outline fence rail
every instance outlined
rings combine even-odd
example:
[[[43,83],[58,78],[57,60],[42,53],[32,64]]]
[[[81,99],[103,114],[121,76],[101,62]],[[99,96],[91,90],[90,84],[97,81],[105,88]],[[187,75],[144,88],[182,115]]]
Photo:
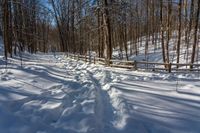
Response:
[[[123,68],[127,69],[140,70],[157,71],[168,71],[169,73],[173,72],[182,71],[189,71],[200,72],[200,64],[195,64],[187,63],[189,64],[177,63],[160,63],[156,62],[138,61],[134,61],[116,60],[112,59],[111,61],[110,59],[110,67]],[[96,63],[100,64],[105,65],[107,64],[105,59],[93,56],[81,55],[72,54],[68,54],[69,57],[77,60],[81,60],[86,62],[90,62],[96,64]],[[192,65],[192,69],[190,68]]]

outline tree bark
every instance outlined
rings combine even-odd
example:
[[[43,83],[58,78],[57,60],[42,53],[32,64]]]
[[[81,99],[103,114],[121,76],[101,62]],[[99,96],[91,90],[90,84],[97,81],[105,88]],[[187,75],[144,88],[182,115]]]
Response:
[[[198,5],[195,21],[195,27],[194,31],[195,29],[194,36],[194,41],[192,49],[192,51],[191,64],[193,64],[195,59],[196,51],[197,43],[198,31],[199,21],[200,7],[200,0],[198,0]],[[191,65],[190,67],[192,70],[193,66],[193,65]]]

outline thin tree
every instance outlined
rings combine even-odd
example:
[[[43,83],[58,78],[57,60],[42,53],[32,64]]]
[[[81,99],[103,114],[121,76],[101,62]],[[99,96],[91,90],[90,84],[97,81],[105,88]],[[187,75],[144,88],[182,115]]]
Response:
[[[192,49],[191,63],[193,64],[195,59],[196,52],[197,42],[198,31],[199,21],[200,7],[200,0],[198,0],[198,3],[196,15],[195,22],[194,37],[194,41]],[[193,66],[193,65],[191,65],[190,67],[192,70]]]
[[[178,33],[178,37],[177,50],[177,64],[179,63],[180,55],[180,50],[181,38],[182,34],[181,34],[182,20],[182,15],[181,17],[182,11],[182,0],[179,0],[179,20]],[[177,66],[178,69],[178,65]]]

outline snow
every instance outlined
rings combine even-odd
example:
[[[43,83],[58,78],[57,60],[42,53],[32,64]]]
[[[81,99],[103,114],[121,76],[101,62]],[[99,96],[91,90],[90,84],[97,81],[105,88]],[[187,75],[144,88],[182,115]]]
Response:
[[[111,68],[103,66],[86,63],[68,58],[61,54],[54,56],[51,54],[44,54],[30,55],[25,53],[23,57],[22,67],[20,60],[16,57],[13,59],[9,59],[6,71],[4,62],[0,56],[0,59],[0,132],[5,133],[95,133],[183,133],[200,133],[200,116],[199,112],[200,108],[200,79],[198,73],[156,73],[126,70],[124,69]]]
[[[156,62],[163,63],[161,41],[159,42],[161,39],[160,33],[157,34],[159,34],[158,38],[157,47],[154,46],[157,44],[152,43],[152,36],[150,36],[148,43],[148,52],[146,57],[145,54],[146,36],[140,38],[141,42],[137,42],[138,50],[138,55],[135,55],[134,52],[135,52],[134,49],[135,45],[132,41],[128,41],[127,44],[128,48],[127,53],[130,61],[143,61]],[[188,58],[187,55],[187,45],[185,41],[185,36],[182,36],[181,39],[180,58],[180,63],[190,63],[192,52],[192,47],[193,41],[191,38],[190,43],[192,45],[189,45],[188,52]],[[178,31],[175,31],[174,30],[173,35],[169,42],[169,61],[172,63],[176,63],[177,59],[177,54],[176,50],[177,40]],[[121,54],[120,50],[118,46],[114,49],[113,50],[113,58],[116,59],[121,59],[126,60],[126,56],[124,48],[123,47],[122,52]],[[196,55],[195,62],[195,63],[199,63],[199,59],[200,55]],[[130,53],[131,50],[129,49],[132,49],[132,56]],[[199,49],[199,46],[196,48]],[[120,57],[124,56],[123,57],[123,58]]]

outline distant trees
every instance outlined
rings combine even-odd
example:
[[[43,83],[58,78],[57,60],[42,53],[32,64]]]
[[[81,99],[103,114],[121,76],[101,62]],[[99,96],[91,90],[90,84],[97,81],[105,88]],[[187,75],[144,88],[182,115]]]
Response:
[[[10,7],[10,6],[7,0],[4,0],[4,3],[2,4],[3,8],[2,7],[3,15],[3,20],[2,18],[3,22],[2,21],[3,25],[3,29],[4,33],[3,31],[4,39],[4,44],[5,52],[4,50],[5,54],[5,58],[7,59],[8,53],[12,55],[10,48],[12,47],[11,40],[10,41],[11,37],[11,36],[10,32],[11,34],[10,30],[11,31],[10,27],[11,25],[11,21],[9,19],[10,15],[11,17],[10,10],[11,12]]]
[[[38,50],[40,49],[40,50],[45,52],[48,39],[48,31],[50,24],[50,15],[49,11],[44,7],[46,6],[42,6],[39,0],[25,0],[27,1],[19,0],[1,0],[2,23],[3,35],[4,39],[5,57],[11,56],[12,58],[13,51],[16,55],[17,51],[22,51],[26,50],[30,52],[30,53],[34,53]]]

